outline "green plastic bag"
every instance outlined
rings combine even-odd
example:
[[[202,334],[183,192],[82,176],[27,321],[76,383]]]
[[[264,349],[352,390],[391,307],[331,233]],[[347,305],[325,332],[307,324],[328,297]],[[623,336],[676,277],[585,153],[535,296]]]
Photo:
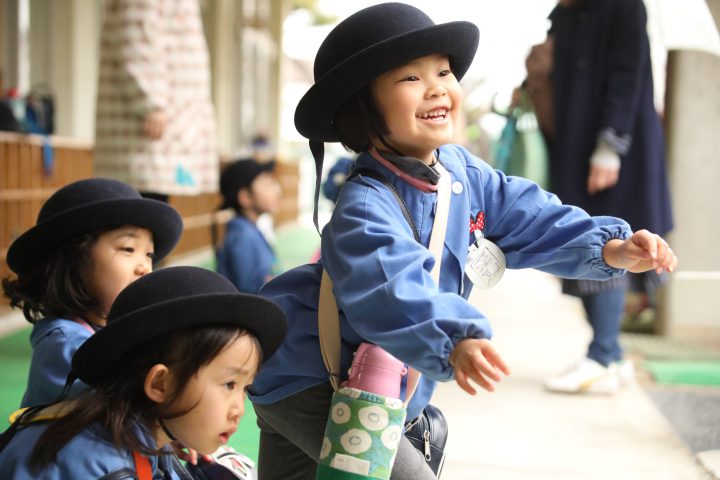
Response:
[[[495,143],[492,153],[492,165],[497,169],[502,171],[507,175],[523,177],[538,183],[543,189],[547,189],[549,185],[548,177],[549,161],[549,156],[546,144],[537,120],[532,103],[525,90],[521,88],[519,102],[508,113],[504,114],[507,120],[499,138]]]

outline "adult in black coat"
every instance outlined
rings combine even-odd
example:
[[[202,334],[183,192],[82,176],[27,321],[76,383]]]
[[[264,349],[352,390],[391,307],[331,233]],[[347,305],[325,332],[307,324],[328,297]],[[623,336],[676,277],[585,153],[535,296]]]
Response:
[[[560,0],[550,15],[553,50],[552,69],[554,136],[549,142],[551,156],[550,167],[551,190],[564,202],[582,207],[592,215],[612,215],[628,220],[633,230],[646,229],[661,235],[671,230],[673,224],[666,169],[662,128],[654,103],[649,43],[646,28],[646,13],[642,0]],[[622,357],[618,338],[624,306],[627,283],[564,282],[564,291],[581,297],[594,333],[586,359],[564,375],[550,380],[546,385],[550,390],[577,391],[593,388],[584,381],[590,378],[601,378],[596,390],[614,391],[618,384],[614,369]]]

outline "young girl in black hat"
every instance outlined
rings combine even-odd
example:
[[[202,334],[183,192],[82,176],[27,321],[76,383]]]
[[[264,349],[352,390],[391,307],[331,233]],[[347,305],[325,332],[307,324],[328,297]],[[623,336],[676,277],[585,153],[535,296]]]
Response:
[[[272,301],[256,296],[239,293],[229,281],[209,270],[193,267],[169,267],[147,275],[130,285],[119,294],[108,315],[108,325],[90,338],[79,348],[72,360],[72,375],[94,388],[72,401],[59,403],[40,411],[28,410],[12,425],[17,430],[6,432],[0,446],[0,478],[24,479],[101,478],[178,479],[183,472],[168,446],[174,439],[203,454],[210,454],[229,441],[244,413],[245,392],[263,361],[268,359],[282,342],[286,329],[285,315]]]
[[[358,154],[355,172],[342,188],[331,219],[322,234],[322,265],[306,265],[277,276],[260,293],[279,302],[291,321],[286,341],[257,377],[250,391],[261,431],[259,469],[261,479],[314,478],[333,391],[319,345],[317,315],[320,282],[323,267],[329,275],[340,312],[341,369],[331,374],[344,381],[353,353],[361,342],[372,342],[423,374],[406,412],[409,419],[418,417],[430,400],[437,381],[455,381],[465,392],[476,394],[476,385],[490,392],[509,370],[490,342],[491,330],[487,317],[466,300],[473,285],[488,288],[499,279],[505,264],[511,268],[537,268],[560,276],[602,279],[624,274],[625,270],[673,269],[678,261],[661,237],[645,231],[633,233],[624,221],[609,217],[591,217],[522,178],[506,177],[460,146],[452,144],[462,111],[462,91],[457,81],[468,71],[480,38],[476,25],[462,21],[437,25],[421,11],[407,4],[389,3],[368,7],[350,16],[331,31],[318,50],[314,66],[315,82],[299,103],[294,117],[297,130],[309,139],[320,183],[324,143],[337,141]],[[435,479],[422,454],[404,438],[400,441],[391,479]],[[446,232],[435,241],[433,226],[447,213]],[[438,243],[443,254],[437,259],[427,248]],[[439,264],[439,282],[431,273]]]
[[[107,313],[117,294],[131,282],[152,271],[153,262],[165,257],[177,243],[182,231],[182,219],[174,209],[163,202],[142,198],[134,188],[115,180],[96,178],[77,181],[58,190],[42,205],[36,224],[13,242],[8,251],[7,263],[18,278],[3,278],[3,289],[12,306],[20,308],[33,327],[30,339],[33,349],[27,388],[20,406],[48,404],[58,399],[65,386],[72,355],[93,333],[105,325]],[[77,381],[67,393],[72,397],[88,387]]]

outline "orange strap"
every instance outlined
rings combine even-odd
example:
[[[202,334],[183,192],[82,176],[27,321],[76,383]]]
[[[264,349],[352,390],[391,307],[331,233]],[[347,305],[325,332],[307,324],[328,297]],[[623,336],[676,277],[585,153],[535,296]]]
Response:
[[[134,458],[137,476],[139,480],[152,480],[152,468],[149,459],[137,451],[133,451],[133,456]]]

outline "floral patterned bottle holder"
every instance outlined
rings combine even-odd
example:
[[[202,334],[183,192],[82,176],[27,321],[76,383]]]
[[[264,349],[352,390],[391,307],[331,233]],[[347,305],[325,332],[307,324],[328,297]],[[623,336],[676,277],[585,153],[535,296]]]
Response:
[[[318,478],[339,478],[338,471],[354,474],[343,478],[389,479],[399,443],[403,435],[406,410],[401,400],[351,388],[342,388],[334,393],[319,460]]]

